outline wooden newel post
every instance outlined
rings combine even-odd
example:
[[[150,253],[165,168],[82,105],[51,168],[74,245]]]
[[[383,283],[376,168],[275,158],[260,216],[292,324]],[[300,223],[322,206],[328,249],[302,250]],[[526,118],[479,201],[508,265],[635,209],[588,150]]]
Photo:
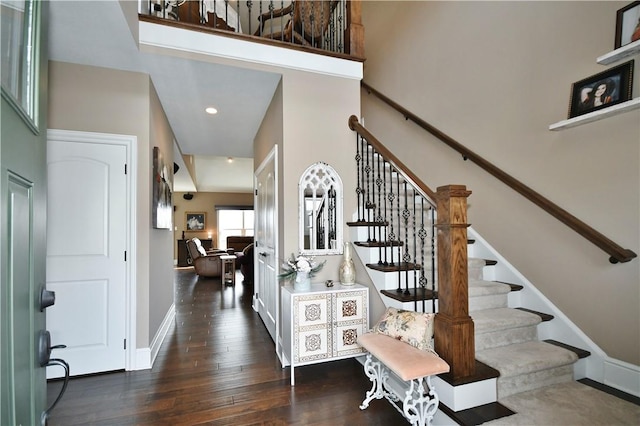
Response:
[[[463,185],[450,185],[437,188],[437,207],[438,297],[439,308],[435,320],[434,334],[436,351],[451,367],[450,375],[455,379],[475,374],[474,323],[469,315],[468,288],[467,223],[467,199],[471,192]]]

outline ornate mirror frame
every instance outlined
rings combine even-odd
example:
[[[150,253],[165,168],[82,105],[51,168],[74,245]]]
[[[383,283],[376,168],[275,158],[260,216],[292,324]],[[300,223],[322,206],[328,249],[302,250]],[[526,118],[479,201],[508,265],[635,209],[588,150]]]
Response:
[[[321,162],[317,162],[308,167],[302,175],[299,182],[299,249],[300,253],[311,255],[327,255],[342,254],[343,250],[343,187],[341,179],[337,172],[328,164]]]

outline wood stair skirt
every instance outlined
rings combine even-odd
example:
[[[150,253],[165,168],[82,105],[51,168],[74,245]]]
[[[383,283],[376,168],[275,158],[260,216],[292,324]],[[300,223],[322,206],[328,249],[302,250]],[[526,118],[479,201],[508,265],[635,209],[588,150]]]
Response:
[[[551,340],[543,341],[538,340],[537,328],[540,323],[553,320],[553,316],[521,307],[509,307],[508,293],[523,290],[521,285],[483,280],[485,268],[495,265],[495,261],[469,258],[469,314],[474,321],[476,357],[479,367],[477,376],[456,384],[444,374],[440,378],[454,386],[485,380],[492,376],[497,378],[497,399],[550,385],[573,380],[573,364],[580,358],[590,356],[589,352]],[[369,243],[357,240],[364,235],[354,227],[350,229],[356,252],[368,269],[368,273],[388,306],[410,310],[414,310],[414,301],[435,298],[437,307],[437,291],[423,290],[397,291],[398,269],[403,270],[402,274],[413,273],[416,265],[411,264],[393,268],[379,265],[377,257],[381,247],[389,247],[383,242]],[[478,424],[479,419],[486,421],[514,414],[496,402],[480,405],[477,413],[470,409],[461,410],[456,413],[441,402],[442,411],[461,424]],[[425,304],[427,312],[431,302]]]

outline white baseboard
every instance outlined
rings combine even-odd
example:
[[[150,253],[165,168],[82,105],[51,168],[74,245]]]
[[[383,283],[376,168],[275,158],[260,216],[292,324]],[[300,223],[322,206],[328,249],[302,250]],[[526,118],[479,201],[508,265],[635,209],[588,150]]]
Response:
[[[151,366],[150,348],[136,348],[135,358],[136,356],[135,366],[134,370],[141,370],[150,369],[152,365]]]
[[[610,358],[604,361],[604,372],[603,383],[608,386],[610,386],[637,397],[640,397],[640,367],[623,361]]]
[[[135,370],[140,370],[152,368],[160,348],[171,326],[173,326],[175,317],[175,306],[173,303],[169,309],[149,348],[140,348],[136,350],[136,366]]]

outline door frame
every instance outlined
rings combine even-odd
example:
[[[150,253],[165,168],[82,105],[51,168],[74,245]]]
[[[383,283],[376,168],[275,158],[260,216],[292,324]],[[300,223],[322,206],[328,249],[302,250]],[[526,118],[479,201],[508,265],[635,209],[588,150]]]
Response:
[[[274,209],[275,207],[274,215],[275,219],[274,224],[274,233],[275,237],[274,246],[274,254],[278,260],[279,252],[279,181],[278,156],[278,145],[276,143],[254,172],[254,206],[258,205],[257,185],[258,177],[269,164],[273,161],[274,175]],[[281,351],[278,349],[281,345],[280,334],[280,299],[281,287],[277,278],[279,271],[279,263],[276,259],[275,269],[276,277],[273,278],[278,282],[277,287],[275,305],[275,334],[274,338],[276,347],[276,352],[280,358]],[[260,213],[256,211],[254,215],[254,235],[256,235],[258,216]],[[256,290],[254,285],[253,307],[254,311],[258,312],[258,308],[255,295]],[[254,256],[254,271],[257,271],[257,256]],[[258,247],[254,247],[255,253],[258,253]]]
[[[136,329],[137,323],[136,319],[137,307],[136,289],[137,257],[137,206],[136,202],[137,192],[137,137],[133,135],[126,135],[90,132],[55,129],[47,129],[47,141],[68,141],[82,143],[91,143],[124,146],[126,150],[126,165],[127,169],[126,176],[126,226],[125,247],[127,254],[127,260],[125,266],[125,337],[126,341],[125,358],[125,371],[138,370],[138,364],[148,364],[148,360],[138,360],[137,350]]]

